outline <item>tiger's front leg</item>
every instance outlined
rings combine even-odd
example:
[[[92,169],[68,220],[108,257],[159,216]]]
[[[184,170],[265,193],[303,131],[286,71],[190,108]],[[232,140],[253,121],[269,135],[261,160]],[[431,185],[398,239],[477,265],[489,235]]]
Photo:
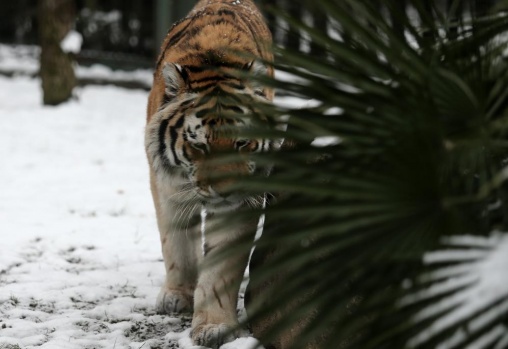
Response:
[[[193,315],[191,336],[195,344],[218,349],[222,344],[233,340],[241,335],[241,331],[238,330],[237,305],[239,290],[248,261],[250,251],[246,249],[242,251],[234,248],[236,242],[246,239],[253,240],[257,223],[255,220],[238,224],[234,227],[224,228],[224,222],[212,215],[208,215],[206,222],[206,239],[203,257],[199,265],[199,275],[194,297],[194,315]],[[219,255],[225,251],[229,251],[224,256]]]
[[[171,187],[157,188],[157,184],[152,179],[152,191],[155,204],[166,276],[156,301],[156,311],[161,314],[192,312],[193,306],[193,295],[197,280],[197,269],[198,257],[201,251],[200,210],[200,205],[184,205],[173,202],[167,198],[176,195]]]

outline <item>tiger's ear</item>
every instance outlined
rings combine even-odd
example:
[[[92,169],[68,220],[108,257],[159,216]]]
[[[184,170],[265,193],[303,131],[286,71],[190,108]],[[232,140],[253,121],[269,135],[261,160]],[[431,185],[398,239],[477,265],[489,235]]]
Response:
[[[165,84],[165,93],[168,98],[173,98],[177,95],[180,90],[186,86],[188,77],[186,71],[179,64],[169,63],[165,63],[162,72]]]

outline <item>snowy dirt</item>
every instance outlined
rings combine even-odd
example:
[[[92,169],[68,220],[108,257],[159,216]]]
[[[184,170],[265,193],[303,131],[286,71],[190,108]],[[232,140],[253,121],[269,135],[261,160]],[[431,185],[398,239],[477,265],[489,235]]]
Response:
[[[189,338],[190,318],[155,315],[154,304],[164,273],[154,212],[149,190],[148,173],[144,152],[143,139],[147,93],[110,87],[88,87],[76,91],[77,99],[58,107],[42,107],[39,80],[24,78],[9,79],[0,77],[0,294],[0,349],[37,348],[86,348],[137,348],[193,348]],[[249,349],[256,341],[249,336],[224,345],[223,349]]]

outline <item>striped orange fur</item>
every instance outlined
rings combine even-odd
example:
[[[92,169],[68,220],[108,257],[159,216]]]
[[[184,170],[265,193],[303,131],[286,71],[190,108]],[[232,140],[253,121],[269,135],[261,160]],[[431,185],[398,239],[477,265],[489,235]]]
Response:
[[[271,34],[255,4],[250,0],[201,0],[185,18],[174,24],[163,42],[155,70],[153,87],[150,94],[147,114],[149,119],[162,103],[164,96],[164,84],[161,71],[164,62],[169,62],[191,67],[202,67],[207,66],[226,67],[232,66],[239,68],[250,62],[248,58],[235,55],[235,51],[244,52],[261,58],[267,61],[273,61],[273,56],[269,48],[272,42]],[[199,81],[216,75],[211,71],[202,71],[194,73],[190,70],[190,80],[195,82],[190,87],[199,87]],[[273,91],[266,91],[268,99],[273,99]],[[269,67],[268,75],[273,76],[273,69]]]
[[[259,11],[252,0],[201,0],[185,18],[173,25],[163,42],[155,70],[153,86],[149,96],[145,137],[145,147],[149,164],[151,189],[156,211],[167,277],[156,301],[157,312],[164,313],[194,311],[191,336],[195,344],[216,348],[240,335],[236,313],[238,291],[248,259],[247,253],[229,258],[209,266],[209,260],[240,239],[253,236],[257,223],[255,219],[226,226],[219,221],[219,212],[236,210],[242,207],[262,205],[263,199],[259,197],[245,197],[240,193],[231,190],[231,179],[217,179],[212,175],[248,175],[260,170],[247,154],[270,150],[274,146],[269,140],[223,137],[218,130],[225,126],[240,129],[248,126],[257,102],[271,102],[274,91],[249,78],[250,74],[273,76],[271,45],[271,35]],[[226,151],[238,151],[242,160],[237,162],[211,165],[209,159]],[[201,227],[214,233],[206,236],[206,242],[202,246]],[[209,217],[202,223],[201,214],[206,208]],[[237,118],[228,118],[229,113],[241,116]]]

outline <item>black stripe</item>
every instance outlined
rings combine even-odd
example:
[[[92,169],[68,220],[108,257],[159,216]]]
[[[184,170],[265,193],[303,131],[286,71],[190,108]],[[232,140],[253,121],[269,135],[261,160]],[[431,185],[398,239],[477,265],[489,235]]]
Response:
[[[186,65],[187,70],[188,70],[193,73],[200,73],[206,70],[207,70],[207,68],[203,66],[198,66]]]
[[[178,135],[178,129],[179,129],[183,126],[184,120],[184,116],[183,114],[177,122],[176,122],[174,126],[169,128],[170,135],[171,139],[170,148],[173,154],[174,159],[177,166],[181,165],[181,161],[178,159],[175,147]]]
[[[244,114],[244,112],[240,107],[233,105],[234,106],[226,105],[222,105],[221,103],[221,107],[225,110],[229,110],[239,114]]]
[[[202,86],[196,87],[193,88],[192,91],[197,92],[202,92],[212,88],[216,89],[210,93],[229,93],[227,92],[217,86],[214,82],[210,83]],[[224,86],[229,87],[233,89],[238,90],[240,91],[245,89],[245,86],[238,84],[225,82],[221,85]],[[224,80],[225,80],[233,77],[227,76],[223,76]]]
[[[215,26],[223,24],[227,24],[232,26],[235,30],[235,31],[240,32],[246,33],[245,30],[234,21],[228,18],[220,18],[220,17],[212,21],[209,22],[208,21],[206,26]],[[199,29],[201,29],[205,26],[203,26]],[[217,15],[218,14],[214,15],[217,16]]]
[[[223,61],[220,53],[214,52],[206,52],[198,55],[198,59],[207,64],[201,67],[208,70],[219,70],[222,68],[230,68],[240,70],[243,68],[244,64],[243,62]]]
[[[162,51],[156,64],[156,71],[159,69],[160,65],[165,54],[169,47],[173,46],[177,41],[179,41],[184,34],[188,27],[193,23],[196,18],[197,17],[192,17],[194,18],[190,19],[189,23],[172,37]],[[188,18],[185,18],[175,23],[168,32],[168,36],[171,32],[171,31]]]
[[[194,16],[196,17],[191,18],[188,24],[178,32],[175,34],[173,36],[169,41],[167,47],[166,45],[166,49],[172,46],[173,46],[180,41],[183,37],[187,35],[188,31],[187,30],[191,24],[195,23],[194,22],[198,17],[199,16]],[[203,27],[199,27],[197,28],[201,28]],[[178,21],[177,24],[179,24]],[[194,27],[193,30],[195,29]]]
[[[220,9],[217,13],[219,16],[226,15],[230,16],[234,18],[236,18],[236,16],[235,12],[227,9]]]
[[[190,81],[191,84],[199,83],[213,81],[213,82],[222,81],[225,79],[223,76],[211,76],[213,77],[209,77],[193,80]]]
[[[234,22],[229,19],[225,18],[219,18],[215,20],[209,23],[209,24],[213,26],[213,25],[228,24],[232,25],[235,29],[239,30],[242,28],[238,28],[238,25]]]
[[[212,93],[217,92],[216,89],[217,84],[215,83],[208,83],[208,84],[198,87],[193,88],[192,91],[195,92],[200,93],[209,89],[214,89],[208,93]]]
[[[165,154],[166,149],[165,136],[166,131],[168,127],[169,120],[165,118],[161,123],[159,127],[159,153],[162,163],[163,167],[166,168],[170,167],[170,164],[168,159]]]
[[[212,109],[215,109],[213,108],[209,109],[203,109],[199,111],[195,114],[197,118],[202,118],[208,114],[209,114]]]
[[[180,105],[180,108],[187,108],[191,106],[194,102],[194,100],[188,100],[184,102],[183,101]]]
[[[187,154],[187,150],[185,146],[183,146],[182,149],[183,157],[189,162],[191,162],[191,159],[188,153]]]
[[[173,98],[170,98],[166,92],[165,92],[163,96],[163,100],[161,105],[160,108],[161,108],[170,103],[172,99]]]
[[[255,40],[256,36],[257,37],[255,28],[253,27],[251,23],[248,19],[244,19],[243,16],[240,16],[240,18],[248,28],[250,31],[251,36],[255,42],[256,43],[257,51],[259,52],[257,52],[260,57],[262,57],[262,51],[259,40]]]
[[[205,26],[206,25],[200,25],[189,30],[186,29],[190,26],[188,25],[183,29],[176,35],[170,40],[170,44],[166,47],[170,47],[175,45],[180,41],[185,38],[187,42],[188,41],[195,37]],[[192,23],[196,17],[194,17],[191,22]]]
[[[206,241],[203,245],[203,251],[205,257],[208,253],[209,253],[211,249],[208,243]]]
[[[189,76],[187,71],[184,66],[180,69],[177,70],[179,71],[182,78],[183,78],[184,82],[188,84],[189,80]]]

